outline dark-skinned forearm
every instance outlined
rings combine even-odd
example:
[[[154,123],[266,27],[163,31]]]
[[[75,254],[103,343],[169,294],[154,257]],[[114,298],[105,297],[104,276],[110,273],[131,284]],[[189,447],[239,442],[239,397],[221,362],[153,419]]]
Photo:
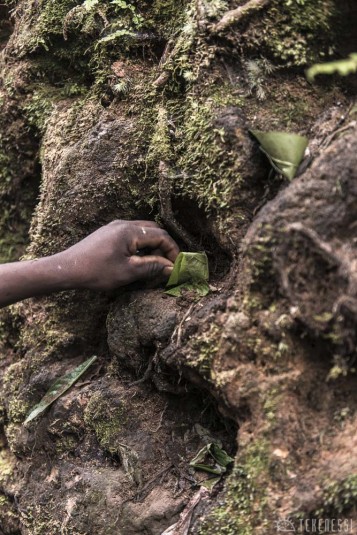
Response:
[[[26,298],[74,288],[76,284],[71,275],[71,271],[65,258],[62,253],[40,259],[4,264],[0,265],[0,308]]]

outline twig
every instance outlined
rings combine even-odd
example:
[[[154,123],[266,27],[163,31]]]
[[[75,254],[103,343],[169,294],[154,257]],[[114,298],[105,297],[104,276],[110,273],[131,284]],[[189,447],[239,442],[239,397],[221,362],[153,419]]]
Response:
[[[149,430],[153,433],[156,433],[162,427],[163,417],[166,411],[168,406],[168,402],[167,402],[162,412],[161,411],[160,420],[158,426],[153,430]]]
[[[249,0],[245,4],[227,12],[222,18],[219,22],[212,26],[210,30],[212,34],[218,34],[222,32],[234,24],[238,23],[247,16],[261,9],[270,3],[271,0]]]
[[[172,335],[171,340],[172,342],[174,338],[176,335],[176,347],[177,347],[181,344],[182,326],[183,324],[190,315],[195,304],[196,303],[192,303],[187,311],[184,315],[180,322],[176,327]]]
[[[172,48],[173,42],[169,41],[160,60],[159,65],[163,68],[163,72],[159,76],[153,83],[156,88],[160,88],[166,84],[170,77],[170,69],[166,68],[170,65],[172,65],[174,59],[178,54],[180,50],[180,44],[178,40]]]
[[[148,490],[149,490],[151,485],[157,481],[157,479],[161,477],[174,467],[174,466],[175,465],[171,464],[166,467],[160,471],[144,485],[144,487],[138,492],[134,498],[134,501],[138,501],[143,498],[143,494]]]
[[[186,506],[185,509],[181,512],[179,521],[175,524],[171,526],[161,534],[164,535],[187,535],[190,531],[192,520],[194,510],[199,503],[204,500],[207,500],[210,495],[209,490],[202,486],[193,496]]]
[[[153,85],[157,88],[159,88],[165,85],[168,81],[170,77],[170,72],[165,70],[159,75],[159,76],[153,83]]]
[[[356,125],[356,120],[352,121],[346,125],[333,131],[328,137],[324,139],[319,148],[326,149],[332,142],[337,135],[342,133],[343,132],[355,127]]]

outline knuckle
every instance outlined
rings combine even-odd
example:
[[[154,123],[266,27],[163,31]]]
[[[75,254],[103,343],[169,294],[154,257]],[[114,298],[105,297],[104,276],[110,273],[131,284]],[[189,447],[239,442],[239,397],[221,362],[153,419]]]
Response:
[[[159,232],[162,238],[166,240],[171,241],[171,238],[167,231],[163,229],[158,229]]]
[[[153,261],[149,263],[148,269],[148,273],[150,278],[154,278],[157,274],[159,270],[158,267],[159,267],[157,263],[158,262]]]

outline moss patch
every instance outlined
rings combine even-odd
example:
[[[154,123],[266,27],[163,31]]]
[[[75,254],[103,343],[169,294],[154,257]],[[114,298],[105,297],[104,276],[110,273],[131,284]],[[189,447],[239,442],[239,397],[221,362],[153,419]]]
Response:
[[[323,493],[322,506],[314,512],[313,516],[320,517],[326,516],[328,514],[338,516],[355,506],[357,498],[357,475],[351,475],[341,481],[336,481],[329,484],[325,487]]]
[[[218,533],[224,535],[254,535],[256,526],[264,526],[265,499],[266,485],[262,484],[267,474],[269,464],[268,447],[264,440],[257,440],[239,457],[232,473],[227,480],[223,504],[213,510],[206,518],[199,531],[199,535],[212,535]]]
[[[99,443],[101,447],[113,454],[118,452],[118,443],[120,430],[126,423],[126,413],[124,405],[121,400],[114,400],[106,398],[100,392],[96,392],[92,396],[86,407],[84,414],[85,423],[94,430]]]
[[[273,56],[276,61],[290,67],[300,67],[321,60],[328,55],[334,36],[333,32],[335,9],[333,0],[274,0],[261,22],[254,21],[246,36],[248,48],[264,47],[268,56]]]

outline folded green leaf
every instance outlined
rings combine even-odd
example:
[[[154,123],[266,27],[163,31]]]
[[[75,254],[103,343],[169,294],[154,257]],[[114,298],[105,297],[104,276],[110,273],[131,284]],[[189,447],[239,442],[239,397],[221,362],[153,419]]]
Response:
[[[201,486],[202,486],[208,489],[208,490],[212,490],[212,489],[221,479],[221,477],[212,477],[201,482]]]
[[[223,467],[226,467],[233,462],[234,462],[234,459],[227,454],[218,444],[214,443],[213,442],[210,446],[210,453],[212,456],[217,462],[217,463]]]
[[[222,467],[218,465],[210,466],[211,465],[201,464],[195,464],[194,466],[192,465],[195,469],[200,470],[213,474],[218,475],[222,475],[226,470]]]
[[[226,471],[226,467],[234,461],[217,443],[210,443],[203,447],[190,462],[190,466],[194,468],[218,475],[222,474]],[[212,464],[207,464],[211,461]]]
[[[290,180],[293,179],[302,160],[309,140],[304,136],[281,132],[263,132],[256,130],[250,130],[250,133],[257,139],[260,144],[260,149],[265,153],[273,167],[280,173]]]
[[[209,277],[208,259],[205,253],[195,253],[181,252],[176,259],[173,270],[167,283],[165,293],[176,297],[180,295],[182,289],[186,289],[196,291],[201,296],[207,295],[209,292],[209,287],[208,283]]]
[[[58,379],[55,382],[41,400],[31,411],[24,423],[26,424],[33,420],[37,416],[41,413],[73,385],[78,379],[91,365],[97,358],[96,356],[93,356],[71,371]]]

